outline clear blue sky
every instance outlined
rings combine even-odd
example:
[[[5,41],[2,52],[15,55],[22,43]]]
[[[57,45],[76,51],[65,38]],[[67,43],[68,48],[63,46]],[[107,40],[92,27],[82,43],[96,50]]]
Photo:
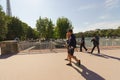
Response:
[[[58,17],[62,17],[63,16],[69,18],[71,20],[74,27],[74,32],[78,32],[83,31],[81,32],[88,30],[100,29],[113,28],[117,28],[120,24],[120,0],[9,0],[11,1],[12,15],[15,16],[16,16],[29,25],[33,27],[35,27],[36,21],[39,17],[39,16],[43,17],[47,17],[52,19],[54,23],[55,24]],[[6,10],[6,0],[0,0],[0,6],[1,4],[4,10],[5,12]]]

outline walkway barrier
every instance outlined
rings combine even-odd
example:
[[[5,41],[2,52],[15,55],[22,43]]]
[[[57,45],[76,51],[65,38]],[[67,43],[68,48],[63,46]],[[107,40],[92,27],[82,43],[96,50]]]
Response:
[[[1,43],[1,55],[8,54],[15,54],[19,52],[18,47],[18,43],[15,41],[4,41],[2,42]]]
[[[37,42],[32,45],[36,46],[32,49],[36,50],[47,49],[49,49],[51,52],[54,48],[55,50],[55,43],[51,41],[47,42]]]
[[[26,42],[20,42],[19,45],[19,51],[21,51],[23,53],[37,53],[37,52],[41,53],[42,50],[42,52],[45,51],[49,52],[53,51],[54,48],[55,50],[55,42],[50,41],[48,42],[49,41],[43,42],[30,42],[24,41]]]
[[[21,51],[29,48],[37,44],[36,43],[36,42],[23,41],[18,43],[19,51]]]

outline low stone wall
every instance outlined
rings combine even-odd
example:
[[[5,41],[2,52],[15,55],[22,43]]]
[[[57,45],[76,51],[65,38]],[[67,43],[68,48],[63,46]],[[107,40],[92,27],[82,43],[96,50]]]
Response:
[[[19,52],[18,49],[18,43],[15,41],[4,41],[2,42],[1,43],[1,55],[6,54],[15,54]]]

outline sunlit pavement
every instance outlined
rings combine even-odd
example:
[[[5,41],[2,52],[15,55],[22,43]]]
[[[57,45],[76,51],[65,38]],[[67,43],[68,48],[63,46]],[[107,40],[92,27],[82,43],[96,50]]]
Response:
[[[98,55],[95,51],[94,55],[89,54],[87,53],[75,52],[75,54],[80,60],[81,58],[82,65],[80,66],[76,65],[74,59],[72,65],[73,66],[67,66],[68,61],[63,60],[66,58],[67,54],[66,52],[57,53],[47,54],[35,54],[19,55],[1,56],[0,59],[0,80],[120,80],[120,49],[115,49],[117,50],[102,50],[100,55]]]

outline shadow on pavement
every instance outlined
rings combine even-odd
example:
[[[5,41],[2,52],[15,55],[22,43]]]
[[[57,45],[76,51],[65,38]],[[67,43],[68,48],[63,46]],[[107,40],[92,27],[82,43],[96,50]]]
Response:
[[[1,59],[5,59],[10,57],[16,54],[3,54],[5,55],[1,55],[0,58]]]
[[[108,59],[112,59],[119,60],[120,62],[120,58],[108,55],[104,54],[100,53],[102,54],[92,54],[95,56],[104,58]]]
[[[79,66],[75,63],[74,63],[78,68],[77,68],[73,66],[71,67],[74,69],[79,73],[87,80],[105,80],[103,77],[96,73],[90,70],[83,65]],[[82,71],[79,70],[79,68],[82,69]]]
[[[112,59],[119,60],[120,62],[120,58],[108,55],[104,54],[101,54],[107,57]]]
[[[103,58],[108,59],[110,59],[108,57],[103,55],[104,54],[92,54],[92,55]]]

